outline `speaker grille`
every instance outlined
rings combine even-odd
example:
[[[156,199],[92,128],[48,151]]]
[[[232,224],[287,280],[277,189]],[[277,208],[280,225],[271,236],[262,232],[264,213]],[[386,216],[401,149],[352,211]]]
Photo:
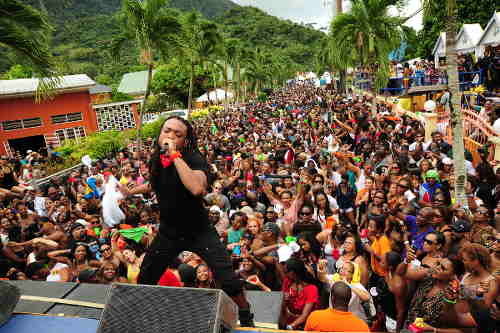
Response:
[[[141,332],[192,333],[216,332],[216,318],[220,291],[205,289],[175,288],[114,284],[111,289],[101,320],[98,333],[137,333]]]

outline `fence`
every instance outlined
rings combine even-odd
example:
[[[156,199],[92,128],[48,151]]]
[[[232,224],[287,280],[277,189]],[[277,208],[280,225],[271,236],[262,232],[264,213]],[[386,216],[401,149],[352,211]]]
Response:
[[[481,159],[478,149],[491,142],[491,138],[498,138],[497,134],[485,118],[479,113],[474,110],[463,108],[462,113],[463,133],[465,149],[471,153],[473,158],[473,164],[476,165],[481,161]],[[386,97],[376,96],[375,100],[379,102],[388,104],[396,115],[400,116],[404,115],[420,122],[425,129],[426,135],[426,140],[428,140],[432,131],[437,130],[443,133],[444,139],[451,144],[453,140],[451,118],[449,112],[438,112],[437,114],[425,113],[415,113],[404,109],[399,105]],[[489,160],[493,160],[495,156],[495,147],[493,146],[490,150]],[[365,92],[365,94],[372,96],[371,94]]]
[[[31,185],[35,187],[37,187],[49,183],[51,179],[52,179],[68,175],[69,173],[82,167],[83,165],[84,164],[80,163],[74,166],[60,171],[43,178],[33,180]]]
[[[460,91],[464,91],[484,83],[484,75],[482,70],[477,71],[465,72],[458,72],[459,76],[459,81]],[[428,86],[433,86],[447,84],[448,78],[444,76],[424,74],[414,75],[409,77],[411,84],[409,87]],[[356,78],[355,86],[360,89],[365,90],[369,90],[373,87],[371,73],[361,72],[355,74]],[[391,78],[389,81],[397,87],[389,87],[381,88],[379,92],[380,94],[395,93],[395,95],[399,95],[403,93],[405,89],[403,86],[403,77],[399,78]]]

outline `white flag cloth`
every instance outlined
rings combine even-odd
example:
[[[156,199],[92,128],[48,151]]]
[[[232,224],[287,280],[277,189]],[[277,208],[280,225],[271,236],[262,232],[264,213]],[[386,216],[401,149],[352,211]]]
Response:
[[[102,201],[102,211],[104,224],[111,228],[120,223],[125,219],[125,215],[119,206],[118,201],[124,198],[122,194],[117,187],[119,183],[117,179],[113,176],[110,176],[104,186],[105,192]]]

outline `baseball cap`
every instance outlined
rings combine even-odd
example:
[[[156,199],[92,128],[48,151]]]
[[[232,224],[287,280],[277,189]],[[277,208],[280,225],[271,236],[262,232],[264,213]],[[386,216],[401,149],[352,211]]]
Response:
[[[216,212],[220,214],[222,213],[222,211],[219,206],[215,205],[214,205],[210,207],[209,211],[212,212]]]
[[[435,170],[430,170],[426,172],[425,176],[426,180],[428,178],[432,178],[438,181],[439,181],[439,175],[437,171]]]
[[[469,232],[471,229],[471,225],[468,221],[464,220],[457,220],[450,226],[452,230],[458,233],[462,233]]]
[[[96,276],[97,272],[97,269],[93,269],[90,268],[82,270],[79,274],[78,277],[79,282],[83,283],[87,282],[91,282],[92,278]]]
[[[448,157],[446,157],[442,159],[442,163],[446,165],[452,165],[453,163],[453,161]]]
[[[76,222],[71,226],[70,231],[70,232],[74,231],[76,229],[82,227],[80,228],[85,228],[85,225],[81,224],[83,223]]]
[[[272,222],[266,222],[268,223],[264,224],[262,231],[265,232],[271,232],[276,235],[279,235],[281,231],[279,227],[276,223]]]

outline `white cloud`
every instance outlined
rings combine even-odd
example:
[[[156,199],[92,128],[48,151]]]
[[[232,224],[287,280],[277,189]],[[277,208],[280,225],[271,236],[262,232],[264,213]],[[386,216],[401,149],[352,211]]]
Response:
[[[289,19],[298,23],[316,23],[315,28],[328,27],[332,16],[332,4],[335,5],[335,0],[233,0],[234,2],[244,6],[253,6],[261,9],[272,15],[285,19]],[[421,0],[408,0],[408,4],[404,9],[402,15],[409,15],[417,11],[420,6]],[[422,15],[420,14],[407,21],[406,25],[410,26],[417,30],[422,29]],[[349,0],[343,0],[343,6],[344,10],[349,10]],[[397,10],[392,11],[392,13],[397,16]]]

